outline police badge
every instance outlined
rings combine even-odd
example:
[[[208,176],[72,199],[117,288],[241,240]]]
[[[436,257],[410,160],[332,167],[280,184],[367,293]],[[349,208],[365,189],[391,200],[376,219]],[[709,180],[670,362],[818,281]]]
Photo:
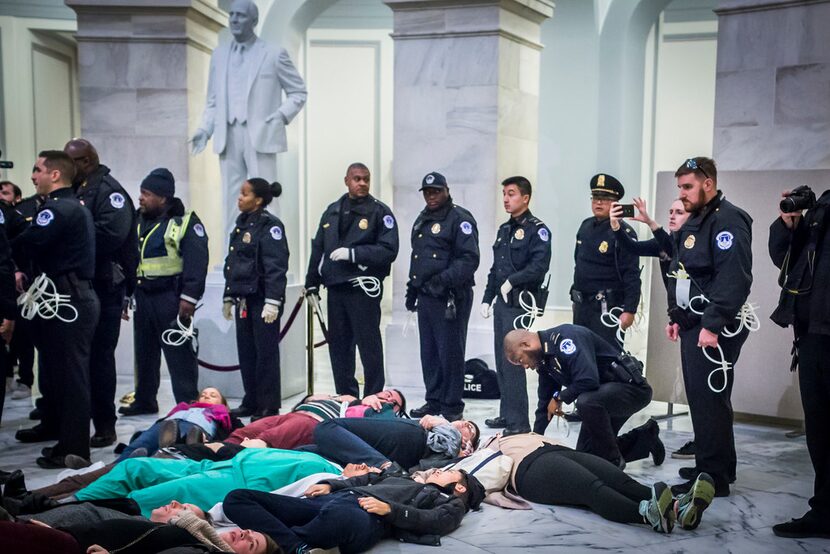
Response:
[[[433,234],[437,234],[441,231],[441,227],[440,223],[435,222],[431,227],[431,231]]]
[[[368,221],[366,218],[362,218],[358,223],[358,227],[362,230],[366,230],[368,227]]]
[[[605,254],[608,250],[608,246],[609,246],[607,241],[602,241],[599,246],[598,249],[600,253]]]
[[[692,249],[695,245],[696,240],[694,235],[689,235],[684,242],[684,247],[687,249]]]

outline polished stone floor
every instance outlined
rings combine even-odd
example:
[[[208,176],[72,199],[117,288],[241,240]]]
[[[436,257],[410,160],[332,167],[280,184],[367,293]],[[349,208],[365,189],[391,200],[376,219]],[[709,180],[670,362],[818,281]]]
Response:
[[[769,529],[774,524],[802,514],[806,509],[812,486],[812,471],[803,438],[785,438],[785,429],[759,425],[737,424],[736,428],[739,462],[737,482],[730,497],[716,499],[699,528],[691,532],[678,529],[670,535],[660,535],[643,525],[623,525],[612,523],[582,509],[536,505],[532,511],[509,511],[485,505],[482,511],[468,515],[459,529],[442,540],[442,553],[489,553],[521,552],[533,548],[540,551],[583,552],[593,550],[612,552],[710,552],[760,553],[767,552],[830,552],[830,541],[817,539],[803,540],[779,539]],[[24,468],[29,489],[53,483],[60,471],[39,469],[33,462],[44,444],[24,445],[13,440],[14,431],[30,424],[26,417],[31,407],[30,400],[12,400],[7,395],[0,436],[0,469]],[[676,473],[682,462],[668,457],[662,467],[655,467],[650,460],[630,464],[627,471],[646,484],[661,479],[671,484],[680,481]],[[691,424],[687,415],[660,422],[662,436],[668,451],[678,448],[691,438]],[[466,414],[483,428],[483,419],[495,415],[496,401],[468,401]],[[155,418],[144,416],[120,419],[117,428],[119,438],[126,441],[136,429],[145,428]],[[434,548],[387,541],[375,548],[372,552],[437,552]],[[552,425],[548,430],[549,435],[573,447],[579,426],[573,425],[569,436]],[[654,403],[648,410],[632,419],[631,425],[642,423],[648,415],[665,414],[666,404]],[[331,390],[330,373],[320,371],[315,381],[317,391]],[[163,379],[160,406],[173,406],[169,382]],[[405,389],[410,407],[420,405],[423,392]],[[113,459],[111,448],[93,450],[93,461]],[[132,379],[120,377],[118,396],[131,389]],[[534,386],[531,380],[528,387],[532,395]]]

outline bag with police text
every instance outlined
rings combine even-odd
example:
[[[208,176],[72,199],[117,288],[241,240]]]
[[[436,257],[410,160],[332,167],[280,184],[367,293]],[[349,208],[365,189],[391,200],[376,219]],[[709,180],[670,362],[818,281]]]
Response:
[[[477,358],[465,361],[464,387],[462,396],[465,398],[482,399],[500,399],[500,393],[496,371],[490,369],[483,360]]]

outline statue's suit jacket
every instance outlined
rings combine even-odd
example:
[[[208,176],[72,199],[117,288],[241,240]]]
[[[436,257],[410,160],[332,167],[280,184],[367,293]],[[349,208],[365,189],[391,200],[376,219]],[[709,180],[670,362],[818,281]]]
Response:
[[[285,49],[277,47],[257,38],[248,54],[249,58],[247,82],[247,127],[252,143],[258,153],[277,153],[287,150],[285,125],[299,113],[306,101],[307,95],[304,81],[297,71]],[[213,137],[213,147],[216,154],[223,155],[226,146],[228,107],[227,76],[232,40],[221,44],[215,49],[211,58],[207,97],[201,128]],[[271,121],[266,123],[266,117],[277,112],[281,112]],[[282,100],[282,91],[286,92],[286,100]]]

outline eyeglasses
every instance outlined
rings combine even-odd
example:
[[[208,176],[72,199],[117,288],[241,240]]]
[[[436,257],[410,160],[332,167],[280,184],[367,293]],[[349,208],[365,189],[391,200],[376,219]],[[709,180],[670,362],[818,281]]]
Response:
[[[694,158],[686,159],[685,166],[686,168],[699,171],[703,174],[706,179],[710,178],[706,172],[697,162]]]
[[[608,198],[591,196],[591,201],[597,203],[610,203],[616,201],[612,198]]]

